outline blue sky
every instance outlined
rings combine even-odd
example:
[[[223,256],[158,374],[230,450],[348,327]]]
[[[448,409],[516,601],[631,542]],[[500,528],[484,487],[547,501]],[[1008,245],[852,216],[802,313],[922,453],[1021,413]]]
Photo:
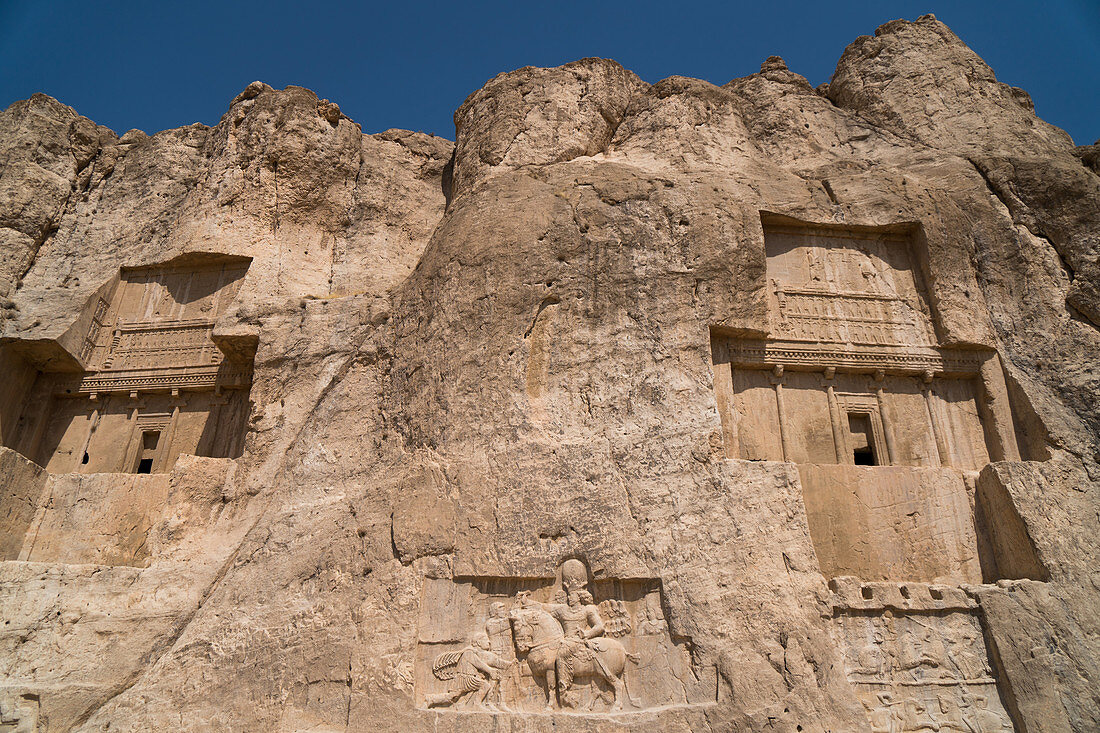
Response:
[[[150,132],[196,122],[215,125],[233,97],[255,78],[275,86],[302,85],[334,101],[368,133],[398,126],[453,138],[452,112],[467,96],[495,74],[527,65],[554,66],[585,56],[612,57],[651,83],[671,75],[695,76],[718,84],[756,71],[764,58],[775,53],[815,85],[829,78],[846,44],[887,20],[933,12],[991,64],[1000,80],[1029,90],[1041,117],[1067,130],[1079,145],[1100,139],[1100,0],[965,2],[781,2],[598,2],[416,2],[354,3],[159,1],[144,2],[0,0],[0,108],[40,90],[121,133],[134,127]]]

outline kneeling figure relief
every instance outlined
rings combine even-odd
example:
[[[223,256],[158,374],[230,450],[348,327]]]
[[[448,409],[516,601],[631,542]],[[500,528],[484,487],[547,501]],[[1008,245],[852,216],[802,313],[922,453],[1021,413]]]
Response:
[[[673,638],[664,619],[658,580],[610,580],[589,584],[587,567],[573,558],[562,563],[554,582],[524,579],[474,578],[467,581],[427,580],[422,600],[417,658],[417,700],[424,708],[500,712],[525,712],[562,709],[579,713],[626,712],[661,706],[715,702],[717,683],[714,669],[699,670],[692,663],[689,639]]]

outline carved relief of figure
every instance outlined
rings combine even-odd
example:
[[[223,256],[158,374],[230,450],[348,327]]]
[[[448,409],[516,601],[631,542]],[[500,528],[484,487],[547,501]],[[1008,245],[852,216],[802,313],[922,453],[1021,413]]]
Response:
[[[851,671],[859,674],[871,676],[877,679],[883,679],[889,671],[889,660],[883,649],[884,637],[881,631],[876,629],[872,633],[870,642],[855,652],[855,666]]]
[[[806,253],[810,282],[816,285],[823,286],[827,280],[824,259],[819,251],[815,248],[811,248]]]
[[[575,700],[569,691],[575,678],[596,677],[608,683],[614,691],[613,709],[620,710],[627,692],[624,676],[626,660],[638,661],[617,640],[604,636],[605,626],[591,595],[584,587],[586,583],[586,571],[579,561],[571,560],[562,565],[562,575],[567,603],[538,603],[525,591],[517,595],[517,606],[511,613],[517,649],[527,654],[527,662],[533,675],[546,681],[548,710],[554,706],[556,692],[565,706],[575,706]],[[640,702],[631,698],[632,704],[640,708]]]
[[[511,627],[508,615],[506,604],[502,602],[492,602],[489,607],[489,616],[485,624],[485,632],[489,640],[491,651],[500,656],[506,656],[512,646],[511,635]]]
[[[939,717],[941,733],[944,731],[956,731],[962,733],[967,733],[968,729],[963,722],[959,705],[952,697],[940,697],[938,701],[940,713]]]
[[[666,653],[668,639],[639,639],[637,623],[644,620],[652,626],[650,634],[667,633],[658,590],[649,589],[647,595],[632,597],[629,602],[610,596],[597,605],[588,587],[588,568],[581,560],[567,560],[560,566],[558,586],[517,592],[510,601],[500,596],[499,584],[454,604],[455,622],[473,624],[477,632],[465,647],[447,646],[449,652],[417,654],[418,668],[428,673],[417,675],[417,694],[426,708],[444,707],[453,710],[476,709],[504,712],[526,710],[545,701],[546,708],[622,710],[626,701],[639,710],[645,704],[629,695],[625,677],[627,661],[639,662],[617,637],[629,637],[644,650]],[[444,633],[426,634],[421,643],[454,644],[453,624],[448,624]],[[661,672],[641,672],[648,679]]]
[[[978,637],[977,632],[968,626],[959,631],[947,653],[948,658],[958,671],[959,680],[976,680],[989,677],[991,672],[984,654],[977,653],[974,647]]]
[[[874,293],[879,293],[879,273],[869,256],[864,255],[864,257],[859,258],[858,265],[859,270],[864,282],[864,287],[861,289],[865,292]]]
[[[973,696],[973,703],[970,707],[969,714],[964,716],[964,721],[973,733],[1000,733],[1004,731],[1011,731],[1012,727],[1002,714],[988,708],[988,698],[983,695]]]
[[[1012,730],[1008,716],[999,703],[980,628],[974,615],[953,611],[945,615],[916,612],[903,614],[888,611],[881,616],[846,615],[839,618],[838,633],[844,643],[844,655],[849,679],[857,684],[873,731],[960,733]],[[993,691],[979,698],[975,692]]]
[[[872,733],[901,733],[902,729],[900,712],[897,707],[903,703],[895,700],[890,692],[880,692],[876,694],[878,705],[873,705],[864,700],[864,704],[867,709]]]
[[[658,635],[667,632],[667,623],[660,608],[659,599],[649,596],[638,614],[636,621],[637,634],[646,635]],[[601,614],[603,607],[601,603]]]
[[[940,726],[933,714],[922,701],[914,699],[906,699],[903,706],[902,730],[908,733],[926,730],[933,731],[940,731]]]
[[[897,651],[897,658],[899,669],[908,674],[916,681],[920,681],[923,677],[922,668],[922,650],[919,635],[910,627],[903,627],[898,630]]]
[[[500,670],[509,667],[510,663],[491,651],[489,637],[482,632],[475,636],[472,644],[459,651],[443,653],[436,658],[432,671],[437,678],[451,681],[448,692],[426,695],[427,706],[448,705],[465,708],[471,705],[497,711],[496,705],[486,700],[495,689],[499,693]]]
[[[946,656],[944,641],[940,633],[935,629],[929,626],[925,626],[920,636],[920,663],[925,669],[926,677],[935,677],[950,676],[948,672],[944,669]]]
[[[915,618],[907,618],[897,630],[896,658],[887,650],[888,658],[886,664],[887,672],[896,665],[896,669],[917,682],[935,679],[979,679],[983,674],[970,675],[977,670],[985,669],[985,664],[970,648],[973,630],[968,627],[963,630],[963,642],[952,641],[950,652],[942,631]],[[960,669],[958,675],[952,667]]]
[[[489,649],[500,658],[510,660],[514,657],[514,648],[512,638],[511,623],[509,619],[506,604],[502,602],[492,602],[489,607],[489,616],[485,624],[485,632],[489,642]],[[494,695],[490,695],[485,702],[490,705],[507,712],[509,709],[504,701],[505,694],[502,683],[497,683]],[[518,687],[518,680],[510,679],[503,681],[509,683],[509,687]],[[517,668],[509,660],[510,669],[514,675]]]
[[[591,595],[587,590],[567,590],[567,604],[538,604],[560,624],[564,634],[556,659],[555,669],[560,690],[568,691],[572,684],[575,668],[595,666],[602,677],[612,676],[598,653],[607,651],[608,645],[602,637],[605,632],[605,626]],[[538,602],[528,601],[534,605]]]
[[[548,612],[560,622],[565,636],[558,659],[559,667],[559,679],[562,671],[561,666],[571,666],[574,660],[591,661],[594,657],[594,652],[599,648],[597,638],[603,636],[605,632],[604,624],[597,607],[592,604],[592,597],[585,589],[567,593],[567,605],[557,604],[547,607]]]

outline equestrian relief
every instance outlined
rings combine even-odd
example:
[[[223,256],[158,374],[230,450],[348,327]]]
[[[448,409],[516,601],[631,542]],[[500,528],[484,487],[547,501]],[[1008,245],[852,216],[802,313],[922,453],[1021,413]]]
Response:
[[[590,581],[585,563],[572,558],[561,565],[553,582],[496,578],[472,578],[468,582],[429,580],[422,599],[417,665],[417,694],[424,707],[455,711],[617,713],[661,706],[715,702],[716,678],[713,668],[698,670],[692,665],[690,639],[673,637],[663,616],[659,582],[651,579]]]

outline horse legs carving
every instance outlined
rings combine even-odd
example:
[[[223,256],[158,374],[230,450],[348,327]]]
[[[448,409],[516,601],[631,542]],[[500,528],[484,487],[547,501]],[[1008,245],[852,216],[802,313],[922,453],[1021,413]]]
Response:
[[[642,707],[641,701],[629,695],[626,680],[626,659],[636,663],[639,658],[623,649],[611,649],[609,654],[605,656],[597,655],[593,665],[593,672],[613,687],[614,698],[612,710],[619,711],[623,709],[623,702],[624,698],[628,699],[632,706],[638,708]],[[618,650],[620,654],[613,654]]]
[[[547,666],[545,677],[547,688],[547,699],[546,710],[552,710],[557,707],[556,700],[558,681],[553,662]]]
[[[579,647],[571,641],[568,645],[563,643],[561,626],[555,618],[539,608],[521,607],[512,610],[510,616],[519,653],[526,653],[528,665],[534,678],[545,680],[547,698],[545,710],[553,710],[561,706],[576,707],[576,694],[571,689],[576,678],[596,678],[604,681],[614,691],[613,710],[623,710],[624,697],[636,708],[644,707],[640,701],[630,696],[624,674],[627,660],[637,664],[638,658],[624,649],[621,643],[614,639],[602,638]]]

